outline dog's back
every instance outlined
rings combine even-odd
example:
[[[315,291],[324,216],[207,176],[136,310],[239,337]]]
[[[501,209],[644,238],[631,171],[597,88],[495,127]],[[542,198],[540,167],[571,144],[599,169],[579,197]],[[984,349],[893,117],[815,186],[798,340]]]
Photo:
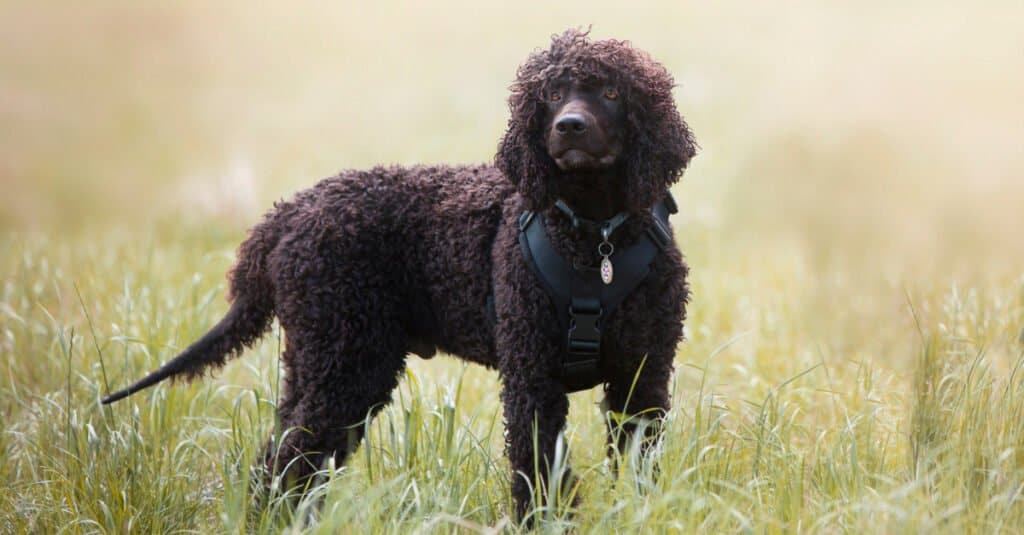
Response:
[[[495,167],[487,165],[456,166],[377,167],[366,171],[350,171],[325,180],[296,199],[305,206],[298,222],[290,222],[295,241],[304,248],[309,247],[310,236],[323,236],[324,261],[338,264],[341,276],[333,283],[372,286],[374,299],[390,300],[409,338],[409,351],[429,357],[434,347],[492,367],[495,353],[486,303],[491,292],[491,247],[502,215],[501,205],[515,190]],[[281,258],[280,265],[287,265],[293,253],[285,243],[272,253]],[[284,270],[277,275],[285,285],[294,277]]]
[[[106,404],[174,376],[197,377],[211,367],[218,367],[261,337],[275,314],[285,328],[306,322],[311,300],[320,292],[345,296],[351,302],[338,302],[334,313],[341,317],[339,331],[366,322],[389,321],[405,344],[405,350],[429,358],[437,348],[489,366],[495,366],[493,335],[487,305],[491,292],[491,247],[501,219],[501,205],[514,191],[493,165],[469,166],[395,166],[342,172],[298,193],[293,199],[277,203],[239,247],[237,264],[229,272],[231,309],[207,334],[161,368],[131,386],[104,398]],[[377,315],[365,316],[368,305]],[[346,317],[346,307],[354,317]]]

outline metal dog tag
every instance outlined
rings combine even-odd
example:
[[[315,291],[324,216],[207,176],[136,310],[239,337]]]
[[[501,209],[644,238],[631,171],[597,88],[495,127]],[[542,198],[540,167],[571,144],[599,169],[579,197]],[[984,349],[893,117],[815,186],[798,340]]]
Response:
[[[604,284],[608,285],[612,283],[614,273],[613,272],[613,267],[609,257],[605,256],[602,260],[600,266],[600,273],[602,281]]]
[[[600,274],[602,282],[607,285],[611,284],[614,275],[612,262],[610,261],[610,257],[614,252],[614,246],[607,240],[607,233],[604,233],[604,241],[601,242],[598,247],[598,252],[602,259],[600,266]]]

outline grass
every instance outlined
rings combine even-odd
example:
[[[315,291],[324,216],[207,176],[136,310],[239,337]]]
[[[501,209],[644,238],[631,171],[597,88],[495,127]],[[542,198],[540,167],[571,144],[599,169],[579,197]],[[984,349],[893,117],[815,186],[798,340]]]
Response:
[[[384,2],[371,7],[323,6],[317,14],[225,2],[218,7],[101,2],[72,16],[45,4],[0,5],[0,334],[0,533],[160,532],[429,533],[514,532],[496,374],[450,359],[410,360],[407,376],[348,465],[332,471],[292,509],[281,495],[259,510],[248,497],[250,466],[274,425],[282,334],[277,330],[215,377],[196,384],[165,384],[107,408],[99,397],[154,368],[208,329],[226,310],[223,279],[245,230],[272,201],[338,169],[382,162],[473,161],[489,158],[503,126],[505,88],[523,54],[563,27],[593,22],[596,35],[629,37],[667,64],[681,82],[676,98],[705,149],[675,191],[682,212],[673,218],[678,240],[691,263],[694,294],[673,380],[673,400],[656,469],[632,450],[606,460],[599,392],[574,393],[564,451],[581,479],[577,512],[563,505],[534,512],[545,532],[855,532],[1020,533],[1024,524],[1024,260],[1019,234],[1024,192],[1020,123],[1011,114],[1022,91],[1018,3],[994,2],[972,8],[900,4],[854,7],[809,3],[783,13],[769,7],[654,3],[645,12],[625,14],[613,4],[519,5],[471,12],[457,2],[401,7]]]
[[[290,514],[280,501],[263,511],[254,510],[247,495],[250,466],[273,425],[279,339],[274,335],[215,380],[195,385],[166,385],[107,408],[98,405],[101,394],[157,365],[222,314],[220,274],[229,262],[232,242],[195,235],[180,243],[155,244],[153,257],[139,260],[128,243],[97,249],[7,241],[7,283],[3,296],[5,383],[0,391],[3,414],[0,529],[17,532],[176,531],[428,532],[509,529],[509,476],[501,449],[501,421],[494,374],[452,361],[413,362],[391,406],[371,424],[370,437],[346,468],[334,472]],[[572,525],[581,531],[828,531],[839,530],[1015,532],[1024,520],[1024,355],[1019,337],[1024,327],[1024,280],[1017,279],[985,296],[952,288],[908,297],[906,328],[913,338],[906,371],[882,359],[847,359],[820,346],[808,351],[786,349],[803,343],[762,328],[716,344],[699,336],[681,350],[674,388],[676,406],[665,423],[666,439],[659,457],[659,477],[633,452],[625,452],[617,474],[603,456],[603,416],[596,410],[597,393],[576,394],[567,438],[576,470],[583,475],[580,510],[572,517],[563,510],[538,512],[542,528],[560,532]],[[802,304],[787,301],[725,308],[729,315],[767,318]],[[196,241],[213,250],[203,274],[190,274],[184,257]],[[715,320],[696,308],[690,328]],[[736,298],[724,287],[716,295]]]

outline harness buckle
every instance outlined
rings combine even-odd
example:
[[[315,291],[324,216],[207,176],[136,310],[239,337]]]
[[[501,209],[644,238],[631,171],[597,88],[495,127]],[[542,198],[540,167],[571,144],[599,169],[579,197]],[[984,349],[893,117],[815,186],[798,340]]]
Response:
[[[601,383],[599,360],[600,348],[600,333],[599,324],[603,311],[598,300],[574,298],[569,308],[570,323],[568,332],[567,349],[562,361],[562,380],[569,393],[590,388]]]
[[[595,300],[574,299],[569,308],[570,324],[568,332],[568,351],[571,356],[583,358],[574,358],[566,364],[577,363],[582,363],[589,360],[595,360],[600,351],[600,335],[599,322],[603,311],[599,302],[590,302]]]

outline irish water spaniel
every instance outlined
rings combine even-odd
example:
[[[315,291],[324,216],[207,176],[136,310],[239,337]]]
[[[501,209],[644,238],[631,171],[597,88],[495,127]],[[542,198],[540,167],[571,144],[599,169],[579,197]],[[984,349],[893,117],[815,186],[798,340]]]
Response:
[[[497,370],[501,377],[507,449],[513,472],[512,492],[520,518],[530,510],[532,482],[544,479],[567,415],[572,378],[566,376],[567,330],[579,326],[558,307],[528,260],[520,238],[524,212],[538,215],[554,251],[583,278],[600,279],[596,265],[646,238],[658,224],[651,210],[664,199],[696,151],[693,136],[672,101],[672,75],[643,52],[620,40],[591,41],[584,31],[571,30],[553,38],[551,47],[531,53],[511,87],[510,118],[493,165],[388,167],[342,172],[274,206],[238,249],[238,262],[229,272],[231,310],[208,333],[151,375],[103,401],[109,403],[171,376],[194,378],[259,340],[275,315],[286,333],[284,392],[278,406],[281,428],[301,428],[266,448],[265,465],[294,485],[302,483],[332,456],[339,466],[358,445],[366,420],[388,403],[410,353],[430,358],[437,349]],[[606,409],[656,420],[670,407],[668,385],[688,299],[687,268],[669,234],[644,269],[646,274],[617,307],[589,325],[598,336],[592,382],[604,384]]]

